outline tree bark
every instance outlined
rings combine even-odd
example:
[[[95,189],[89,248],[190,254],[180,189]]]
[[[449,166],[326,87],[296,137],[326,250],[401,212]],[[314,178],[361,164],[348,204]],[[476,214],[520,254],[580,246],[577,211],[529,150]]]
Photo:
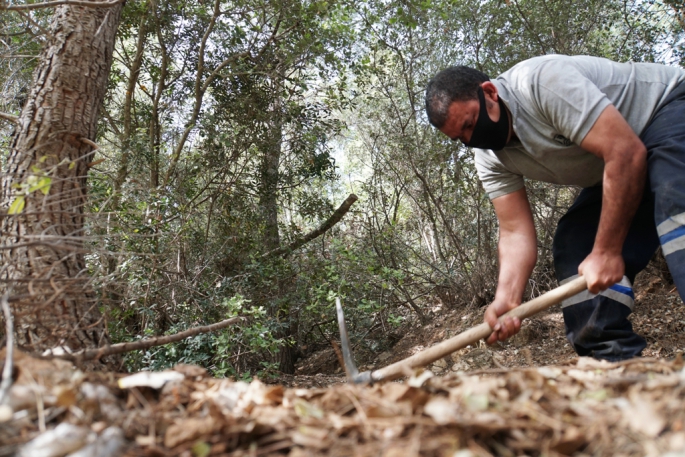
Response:
[[[262,219],[264,226],[263,242],[268,252],[280,248],[280,240],[278,222],[278,189],[280,177],[279,169],[283,139],[281,105],[281,100],[276,94],[272,111],[273,117],[270,121],[268,135],[261,161],[261,180],[259,200],[259,204],[262,214]]]
[[[261,161],[260,205],[262,222],[264,227],[262,242],[269,253],[280,249],[280,240],[278,222],[278,189],[280,178],[279,168],[283,142],[283,129],[281,100],[279,95],[275,95],[267,140]],[[269,314],[276,322],[277,328],[273,335],[277,338],[282,338],[287,341],[289,336],[293,334],[293,324],[288,306],[281,303],[281,298],[288,293],[281,277],[277,277],[278,291],[278,297],[270,297]],[[291,344],[285,343],[279,347],[275,359],[281,372],[288,374],[294,374],[294,349]],[[275,89],[281,85],[281,76],[277,75]]]
[[[122,3],[113,6],[94,8],[67,5],[56,8],[51,23],[50,40],[42,52],[29,96],[18,122],[2,179],[1,251],[3,266],[0,272],[0,289],[9,292],[15,319],[15,334],[18,345],[26,350],[37,351],[59,346],[67,346],[74,350],[96,347],[109,342],[106,329],[94,295],[91,291],[85,259],[88,248],[84,241],[87,230],[85,222],[88,164],[92,160],[99,108],[103,103]],[[17,204],[23,199],[24,205]]]

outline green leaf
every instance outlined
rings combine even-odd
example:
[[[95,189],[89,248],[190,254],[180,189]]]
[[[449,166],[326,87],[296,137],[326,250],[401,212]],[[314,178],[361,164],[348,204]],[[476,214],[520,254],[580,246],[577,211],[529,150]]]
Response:
[[[48,195],[51,185],[51,178],[45,176],[40,178],[37,182],[29,187],[29,193],[39,190],[45,195]]]
[[[481,394],[475,394],[473,395],[469,395],[464,398],[464,403],[465,401],[467,407],[473,411],[483,411],[488,409],[489,403],[489,399],[487,395]]]
[[[191,451],[194,457],[206,457],[210,455],[211,449],[210,445],[204,441],[200,441],[195,443],[191,449]]]
[[[306,418],[311,417],[319,419],[323,418],[323,411],[316,406],[300,398],[294,400],[293,405],[295,412],[298,416],[302,418]]]
[[[9,214],[11,215],[16,214],[20,214],[23,210],[25,206],[25,197],[23,196],[18,196],[12,203],[9,208],[8,213]]]
[[[51,178],[49,177],[43,177],[38,183],[40,187],[39,188],[44,195],[48,195],[51,185]]]

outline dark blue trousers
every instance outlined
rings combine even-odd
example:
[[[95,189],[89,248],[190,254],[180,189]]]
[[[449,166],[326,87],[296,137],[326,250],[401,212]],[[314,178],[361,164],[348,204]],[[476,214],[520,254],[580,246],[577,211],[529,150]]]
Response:
[[[596,296],[586,291],[562,302],[567,338],[579,355],[614,361],[638,356],[646,345],[645,340],[634,332],[628,317],[634,306],[633,283],[636,275],[645,268],[660,243],[681,298],[685,293],[685,84],[681,84],[662,105],[640,136],[648,151],[648,180],[642,200],[629,230],[623,249],[626,271],[622,281]],[[601,214],[602,186],[583,189],[567,213],[560,219],[554,239],[553,252],[557,278],[561,284],[578,276],[578,266],[592,250]]]

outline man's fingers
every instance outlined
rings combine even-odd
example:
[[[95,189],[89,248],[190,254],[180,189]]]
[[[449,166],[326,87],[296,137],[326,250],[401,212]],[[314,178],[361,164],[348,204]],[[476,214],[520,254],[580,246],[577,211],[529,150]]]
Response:
[[[500,334],[501,326],[499,322],[497,322],[494,327],[490,326],[493,330],[489,337],[487,337],[486,342],[488,344],[493,344],[499,340],[500,340]]]
[[[602,290],[600,287],[600,286],[595,283],[592,283],[594,284],[588,285],[588,290],[593,294],[599,294]]]
[[[485,313],[484,318],[485,322],[487,322],[493,330],[497,330],[494,328],[496,327],[498,322],[497,319],[498,316],[492,307],[488,307],[488,308]]]
[[[620,281],[620,279],[615,281],[613,278],[608,279],[606,278],[588,278],[587,281],[589,291],[594,294],[598,294],[603,291],[607,289]]]
[[[622,256],[604,252],[592,252],[578,267],[579,274],[585,277],[588,286],[588,290],[593,294],[597,294],[620,282],[623,277],[625,270],[625,265]]]
[[[484,317],[485,322],[491,327],[492,332],[485,340],[487,344],[493,344],[498,341],[503,341],[518,332],[520,328],[520,318],[505,317],[498,319],[499,316],[509,310],[515,308],[515,306],[505,306],[500,303],[493,302],[486,311]]]
[[[520,319],[516,318],[509,317],[505,317],[501,322],[501,328],[499,332],[498,331],[500,341],[504,341],[515,334],[520,330]]]

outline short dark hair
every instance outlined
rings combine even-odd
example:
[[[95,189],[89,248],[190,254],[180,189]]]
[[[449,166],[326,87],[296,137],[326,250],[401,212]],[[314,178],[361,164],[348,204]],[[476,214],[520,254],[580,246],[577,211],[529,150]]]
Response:
[[[428,118],[431,124],[440,129],[447,120],[448,110],[453,101],[464,101],[478,98],[477,90],[483,82],[491,80],[487,74],[466,66],[451,66],[437,73],[429,82],[426,89],[425,101]]]

